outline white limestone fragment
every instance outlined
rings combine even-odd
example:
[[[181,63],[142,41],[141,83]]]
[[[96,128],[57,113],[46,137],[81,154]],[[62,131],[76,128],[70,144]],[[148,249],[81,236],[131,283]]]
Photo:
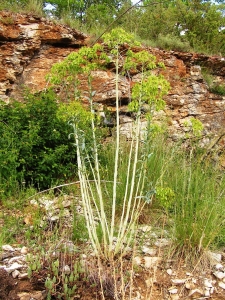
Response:
[[[220,270],[224,268],[222,264],[218,263],[215,265],[215,269]]]
[[[134,258],[134,264],[138,266],[140,266],[142,262],[142,261],[141,257],[137,256],[135,257]]]
[[[221,279],[225,278],[225,273],[220,271],[217,271],[212,274],[216,277],[216,278]]]
[[[145,264],[144,262],[145,269],[146,268],[150,268],[154,267],[160,262],[162,258],[160,257],[149,257],[145,256],[144,259]]]
[[[178,285],[184,284],[185,283],[187,279],[173,279],[171,280],[173,284]]]
[[[168,290],[170,294],[177,294],[178,293],[178,289],[173,287],[172,287]]]
[[[13,278],[17,278],[19,276],[20,272],[17,270],[16,270],[12,272],[12,276]]]
[[[22,255],[23,254],[27,254],[28,252],[28,248],[24,246],[23,246],[20,251]]]
[[[24,267],[23,265],[19,264],[16,262],[14,263],[9,267],[5,268],[5,270],[9,273],[11,273],[16,270],[20,269]]]
[[[225,283],[224,283],[220,281],[218,284],[218,286],[225,290]]]
[[[152,256],[155,256],[157,252],[158,251],[154,248],[150,248],[145,246],[142,247],[142,252],[146,254],[148,254]]]
[[[166,270],[167,274],[171,276],[173,273],[172,269],[168,269]]]
[[[12,246],[8,245],[2,245],[2,250],[7,251],[9,251],[13,252],[15,250]]]
[[[212,288],[213,286],[211,282],[212,281],[207,280],[209,279],[204,279],[204,286],[207,288]]]
[[[71,273],[70,267],[67,265],[66,264],[63,268],[63,272],[68,275]]]

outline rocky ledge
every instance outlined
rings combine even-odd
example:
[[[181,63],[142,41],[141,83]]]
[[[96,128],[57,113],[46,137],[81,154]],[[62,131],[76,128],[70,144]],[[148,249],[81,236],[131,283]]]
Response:
[[[39,91],[44,89],[47,85],[45,77],[54,63],[61,61],[70,53],[87,44],[89,37],[80,32],[46,19],[29,15],[13,14],[5,11],[1,11],[0,17],[0,98],[5,101],[9,101],[10,97],[20,99],[23,86],[27,86],[32,91]],[[224,135],[225,119],[225,97],[211,93],[202,75],[202,70],[207,69],[213,75],[215,80],[221,84],[225,84],[225,58],[217,56],[209,56],[201,54],[191,53],[185,53],[170,51],[165,51],[153,48],[147,48],[149,52],[155,55],[158,61],[164,62],[166,69],[161,72],[171,84],[171,89],[169,93],[165,98],[167,105],[166,110],[158,116],[160,120],[165,119],[170,130],[172,139],[184,137],[187,130],[187,125],[191,117],[197,118],[204,124],[204,135],[210,134],[217,138]],[[115,100],[115,85],[114,87],[115,74],[110,70],[95,72],[94,77],[95,101],[99,102],[105,105],[113,107]],[[126,107],[129,89],[128,88],[129,83],[127,79],[121,77],[120,82],[120,97],[121,101]],[[210,141],[206,137],[203,144],[210,146]],[[88,86],[84,83],[81,89],[85,92]],[[223,139],[220,139],[220,146],[224,147],[223,143]],[[131,80],[135,80],[135,75]]]

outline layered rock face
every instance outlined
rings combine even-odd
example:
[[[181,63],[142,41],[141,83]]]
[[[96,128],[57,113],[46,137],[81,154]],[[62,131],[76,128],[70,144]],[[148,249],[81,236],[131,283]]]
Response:
[[[61,61],[70,53],[85,44],[86,35],[61,25],[59,25],[45,19],[29,15],[12,14],[8,12],[1,12],[0,15],[0,98],[7,101],[10,97],[19,98],[21,95],[22,87],[26,86],[33,91],[40,91],[46,87],[45,77],[54,63]]]
[[[3,11],[0,16],[0,99],[7,101],[11,98],[20,99],[24,85],[29,88],[34,92],[42,90],[48,86],[45,77],[54,63],[61,61],[69,54],[74,51],[87,44],[88,38],[85,34],[62,25],[56,24],[46,19],[28,15],[13,14]],[[172,51],[168,52],[157,49],[148,48],[148,51],[155,55],[158,61],[163,61],[167,69],[160,71],[170,83],[171,87],[169,94],[165,98],[167,105],[165,112],[160,114],[158,118],[165,118],[171,132],[171,136],[175,139],[185,135],[187,129],[186,124],[191,117],[197,118],[204,124],[205,132],[220,135],[224,132],[225,122],[225,97],[210,93],[207,85],[202,76],[202,69],[207,68],[215,77],[218,82],[225,83],[225,58],[215,56],[211,57],[202,54],[182,53]],[[94,74],[94,88],[96,92],[95,101],[113,107],[115,100],[115,74],[109,70],[107,71],[96,71]],[[122,105],[126,106],[129,98],[129,87],[130,83],[126,77],[121,77],[119,85],[120,87],[120,97]],[[84,93],[87,88],[85,82],[81,86]],[[132,77],[133,82],[138,79],[138,74]]]

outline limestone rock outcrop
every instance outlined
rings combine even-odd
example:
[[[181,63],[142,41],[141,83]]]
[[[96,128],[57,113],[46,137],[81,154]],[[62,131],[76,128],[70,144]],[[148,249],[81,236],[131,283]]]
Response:
[[[44,89],[48,84],[44,78],[54,63],[61,61],[69,54],[74,51],[87,44],[88,36],[76,30],[71,29],[63,25],[57,24],[50,20],[30,15],[12,14],[3,10],[0,14],[0,99],[8,101],[10,97],[20,99],[23,86],[29,87],[32,91],[39,91]],[[163,115],[167,120],[168,125],[171,130],[171,135],[174,139],[185,134],[185,128],[184,124],[192,117],[196,117],[204,124],[205,132],[219,135],[223,133],[225,126],[225,96],[216,95],[210,92],[208,87],[202,76],[202,71],[206,67],[218,82],[225,84],[225,58],[217,56],[209,56],[201,54],[176,52],[172,51],[164,51],[159,49],[147,48],[150,52],[156,56],[158,61],[164,62],[166,69],[161,72],[170,83],[171,89],[169,93],[165,98],[167,104],[167,108]],[[114,83],[115,77],[114,73],[109,70],[104,71],[96,71],[94,77],[95,101],[113,107],[115,100],[115,87]],[[120,97],[122,105],[126,106],[129,97],[128,80],[126,77],[121,77],[119,85],[120,87]],[[82,88],[84,92],[87,87],[84,81]],[[135,81],[136,74],[132,79]]]
[[[43,18],[30,15],[13,14],[4,11],[0,13],[0,98],[7,101],[10,97],[19,98],[23,86],[26,86],[33,91],[41,90],[46,87],[45,77],[54,63],[61,61],[70,53],[85,44],[86,35],[80,32],[59,24],[56,24]]]

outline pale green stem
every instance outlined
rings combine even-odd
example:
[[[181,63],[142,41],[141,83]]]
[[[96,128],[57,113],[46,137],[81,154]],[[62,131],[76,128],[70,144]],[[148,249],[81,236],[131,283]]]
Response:
[[[118,169],[119,149],[120,143],[119,114],[119,87],[118,83],[119,77],[119,65],[118,50],[117,48],[116,67],[116,124],[117,128],[116,129],[116,145],[115,156],[114,175],[113,192],[112,211],[111,222],[111,226],[109,242],[109,254],[113,253],[112,252],[113,241],[115,222],[116,200],[117,194],[117,185]]]
[[[119,228],[118,237],[121,236],[121,232],[123,227],[123,222],[126,209],[126,207],[128,191],[130,184],[129,185],[130,177],[131,163],[132,159],[133,147],[134,139],[132,138],[130,150],[129,155],[128,164],[127,173],[126,186],[123,204],[122,214],[120,220],[120,224]]]
[[[125,220],[124,218],[122,230],[119,238],[117,239],[119,240],[116,246],[115,252],[119,251],[119,249],[123,241],[125,236],[125,232],[127,231],[127,227],[130,214],[131,206],[134,194],[135,181],[137,165],[138,158],[139,142],[139,135],[140,127],[139,120],[137,123],[135,138],[136,136],[136,140],[135,153],[133,165],[132,176],[129,194],[129,198],[126,210]]]
[[[93,190],[93,189],[88,181],[90,196],[90,198],[94,204],[97,213],[98,219],[99,219],[103,233],[104,245],[104,247],[105,249],[108,243],[107,237],[109,236],[108,225],[106,221],[107,220],[102,219],[101,214],[101,208],[99,212],[99,208],[97,204]],[[91,163],[89,159],[89,165],[92,171],[94,179],[94,183],[96,183],[97,180],[95,176],[94,170],[91,164]],[[106,228],[107,231],[103,231]],[[92,211],[91,213],[93,213],[93,208]]]
[[[78,175],[80,180],[80,184],[82,200],[84,211],[87,227],[90,239],[95,253],[99,255],[100,253],[101,255],[101,247],[97,236],[95,223],[94,220],[93,210],[91,206],[91,201],[90,196],[88,191],[91,189],[90,184],[86,175],[85,165],[83,161],[82,160],[82,154],[80,151],[80,145],[79,138],[78,136],[76,127],[74,126],[75,139],[77,146],[77,157],[78,171]]]
[[[78,175],[80,180],[80,184],[82,200],[84,211],[86,222],[87,227],[90,239],[93,246],[95,252],[96,252],[97,254],[98,250],[93,238],[93,234],[91,230],[91,226],[90,221],[88,214],[88,210],[87,203],[86,198],[87,200],[87,191],[85,187],[85,184],[86,180],[82,170],[82,163],[80,149],[79,140],[77,132],[75,125],[74,126],[74,131],[75,139],[77,147],[77,157],[78,171]]]
[[[93,169],[92,170],[92,172],[94,176],[94,180],[96,187],[98,195],[100,206],[100,219],[103,235],[104,243],[104,247],[107,243],[107,236],[109,236],[109,231],[106,217],[105,212],[103,197],[101,186],[100,170],[99,166],[99,162],[97,144],[95,132],[96,130],[94,122],[94,115],[91,121],[93,140],[94,155],[95,163],[95,173]],[[90,105],[91,111],[93,111],[93,107],[92,92],[90,81],[91,79],[89,75],[90,98]],[[90,166],[92,167],[91,164],[90,162]]]
[[[100,205],[100,213],[96,202],[97,201],[94,201],[94,196],[92,191],[92,193],[93,201],[95,202],[95,206],[98,213],[98,217],[99,217],[103,234],[104,244],[107,244],[107,238],[109,235],[109,231],[106,217],[105,213],[104,204],[102,193],[101,184],[100,174],[99,167],[99,162],[98,158],[97,147],[96,142],[95,135],[93,132],[93,136],[94,142],[93,140],[94,145],[94,149],[95,155],[94,153],[95,159],[95,169],[93,168],[91,163],[89,159],[89,165],[91,169],[93,175],[94,181],[96,188]],[[92,130],[94,131],[94,122],[92,122],[93,124]]]
[[[139,109],[136,122],[136,129],[134,137],[136,141],[135,145],[134,154],[134,159],[132,173],[132,177],[130,186],[129,191],[129,198],[126,209],[126,214],[124,219],[121,219],[121,222],[120,229],[121,227],[120,236],[118,237],[119,241],[116,250],[116,252],[121,245],[121,243],[122,243],[127,231],[128,223],[129,218],[134,214],[131,214],[131,207],[134,195],[134,191],[136,174],[138,159],[139,152],[140,134],[140,115],[141,113]],[[142,98],[142,94],[140,91],[139,102],[139,106],[141,109]],[[134,223],[132,219],[130,219],[130,223]],[[134,209],[135,207],[135,202],[133,208]],[[143,75],[142,77],[142,82],[143,80]]]
[[[123,222],[126,209],[127,197],[130,184],[129,185],[130,178],[131,166],[133,150],[134,139],[133,138],[133,132],[132,134],[132,138],[130,148],[128,162],[127,172],[126,185],[124,197],[123,202],[122,214],[120,219],[120,223],[119,227],[118,236],[119,237],[121,236],[121,232],[123,227]]]
[[[128,232],[129,232],[128,227],[133,226],[136,218],[134,218],[134,210],[136,210],[136,208],[137,194],[141,192],[142,195],[142,191],[139,191],[139,187],[141,178],[139,177],[137,189],[135,195],[135,199],[133,200],[134,196],[134,192],[136,177],[136,173],[139,153],[140,133],[140,117],[141,113],[139,109],[136,121],[136,128],[134,138],[132,135],[132,144],[134,139],[136,140],[134,152],[134,157],[131,184],[127,186],[129,186],[129,197],[128,202],[127,204],[124,200],[123,207],[123,212],[126,208],[126,214],[124,219],[124,215],[123,213],[123,218],[121,218],[118,238],[118,242],[116,247],[115,252],[119,251],[119,248],[121,248],[121,245],[124,241]],[[139,108],[141,108],[142,100],[142,94],[140,91],[139,102]],[[131,158],[133,151],[133,145],[131,150],[129,159],[132,159]],[[142,76],[141,84],[143,82],[144,76]],[[133,203],[133,208],[131,212],[132,201]],[[136,211],[137,216],[138,215],[140,211]],[[130,171],[130,166],[128,166],[128,170]],[[128,221],[129,219],[130,224],[129,226]]]

